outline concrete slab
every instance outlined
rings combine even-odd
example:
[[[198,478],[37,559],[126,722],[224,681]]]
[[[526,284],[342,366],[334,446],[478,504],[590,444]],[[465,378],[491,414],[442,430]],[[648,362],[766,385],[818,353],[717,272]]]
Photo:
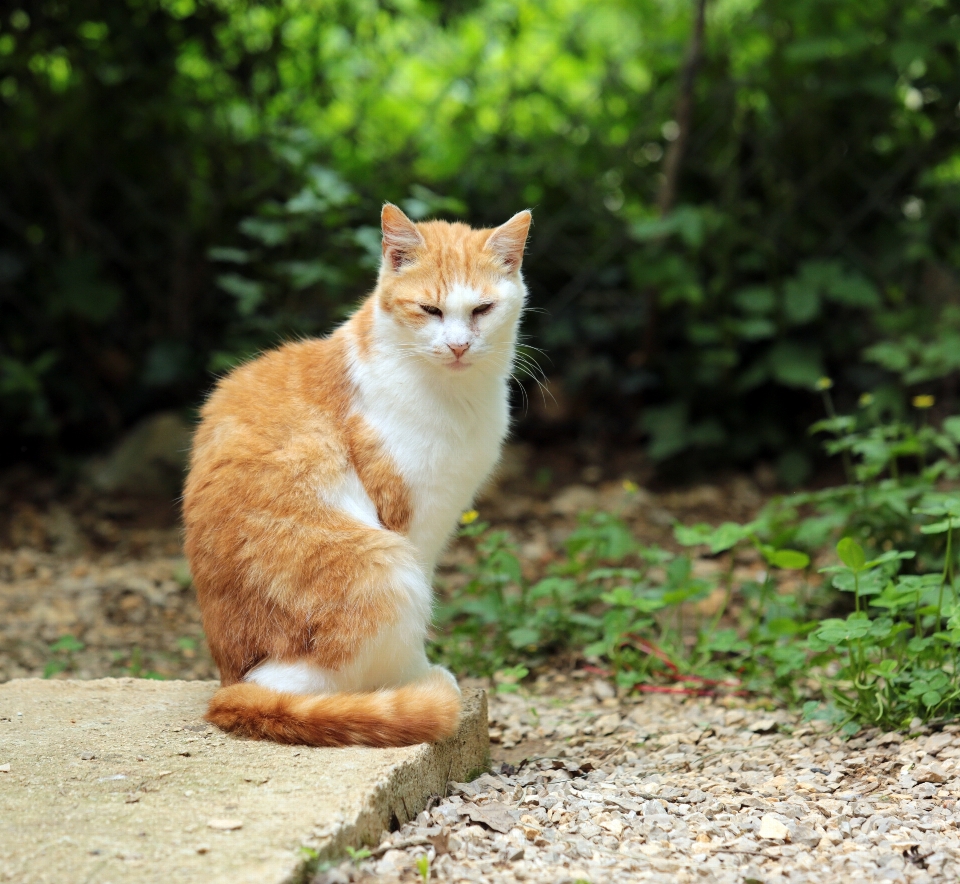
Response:
[[[485,767],[488,757],[486,697],[480,692],[466,692],[460,732],[444,743],[397,749],[319,749],[250,741],[225,735],[201,719],[216,682],[154,681],[127,678],[90,681],[16,680],[0,685],[0,881],[33,884],[191,882],[242,884],[284,884],[304,879],[307,847],[323,858],[341,855],[345,847],[376,843],[383,829],[418,815],[431,794],[442,794],[448,781],[465,781]]]

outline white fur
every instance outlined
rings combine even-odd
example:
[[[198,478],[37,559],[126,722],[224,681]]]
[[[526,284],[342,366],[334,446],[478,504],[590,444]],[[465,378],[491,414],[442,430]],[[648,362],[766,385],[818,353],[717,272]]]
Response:
[[[497,462],[509,426],[508,378],[515,355],[516,331],[526,292],[518,274],[500,281],[493,310],[477,317],[472,310],[486,301],[481,293],[462,283],[454,283],[446,294],[443,317],[434,317],[418,330],[399,323],[376,304],[372,340],[375,352],[362,360],[355,348],[351,354],[351,373],[357,392],[353,408],[377,431],[411,494],[412,516],[408,537],[419,559],[419,567],[399,568],[393,577],[409,601],[400,620],[363,644],[348,666],[334,672],[303,662],[286,664],[268,660],[251,671],[246,679],[276,690],[304,693],[368,690],[401,685],[437,673],[455,685],[452,675],[429,664],[423,651],[432,600],[430,584],[436,562],[462,514]],[[375,507],[356,473],[351,470],[336,487],[320,489],[320,499],[371,527],[383,530]],[[452,347],[469,346],[461,359],[456,358]]]
[[[322,502],[334,509],[338,509],[365,525],[379,529],[383,527],[380,522],[376,507],[370,498],[357,473],[351,468],[344,474],[340,483],[333,487],[327,487],[319,489],[319,495]]]
[[[501,283],[498,303],[489,316],[471,317],[472,310],[483,301],[479,293],[461,284],[454,284],[446,298],[443,318],[430,320],[422,331],[401,326],[377,306],[375,311],[373,339],[377,342],[377,354],[367,360],[353,359],[353,377],[358,391],[355,408],[378,433],[409,490],[413,512],[408,537],[418,551],[427,575],[432,575],[437,560],[464,509],[468,508],[479,488],[495,466],[509,426],[508,379],[515,352],[516,327],[525,291],[510,279]],[[451,371],[450,363],[455,361],[447,345],[452,340],[470,342],[466,368]]]

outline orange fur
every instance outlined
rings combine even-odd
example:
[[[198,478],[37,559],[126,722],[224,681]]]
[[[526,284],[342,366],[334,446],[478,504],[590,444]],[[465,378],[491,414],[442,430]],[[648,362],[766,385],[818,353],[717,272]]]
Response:
[[[220,383],[203,410],[203,422],[197,431],[184,500],[187,551],[202,610],[205,630],[224,684],[233,684],[262,659],[309,660],[333,670],[348,662],[357,645],[397,618],[398,599],[371,593],[369,587],[383,584],[378,573],[390,566],[415,562],[413,551],[400,535],[363,526],[322,505],[317,489],[352,464],[360,476],[369,475],[368,492],[385,522],[400,526],[407,518],[402,484],[360,420],[348,418],[350,388],[346,373],[344,334],[329,339],[290,344],[238,369]]]
[[[375,311],[377,307],[414,327],[428,319],[420,305],[438,299],[454,280],[491,292],[505,271],[517,270],[530,215],[522,213],[498,231],[510,241],[490,249],[492,232],[437,221],[414,226],[394,207],[386,206],[383,213],[385,263],[396,270],[382,273],[378,287],[348,322],[329,338],[288,344],[234,370],[219,382],[205,405],[195,438],[184,496],[185,542],[211,652],[220,669],[222,686],[211,702],[208,719],[224,729],[257,738],[315,745],[402,745],[445,737],[455,730],[460,701],[453,683],[431,677],[396,688],[358,694],[303,695],[283,693],[243,680],[260,662],[305,663],[337,673],[350,664],[364,642],[401,621],[408,600],[389,575],[420,569],[417,551],[406,537],[412,518],[411,495],[378,434],[355,409],[349,360],[376,360]],[[381,528],[372,527],[325,501],[324,490],[338,487],[353,470],[374,505]]]
[[[396,689],[365,693],[348,693],[329,696],[309,696],[279,693],[255,684],[243,683],[219,689],[211,701],[207,719],[221,728],[257,739],[269,739],[277,742],[321,746],[363,745],[381,747],[409,745],[446,738],[456,731],[460,706],[459,696],[450,686],[414,684]]]
[[[415,256],[429,254],[430,260],[405,267],[399,275],[384,280],[380,287],[380,303],[384,310],[402,312],[405,322],[413,326],[422,325],[429,319],[418,306],[422,303],[438,305],[445,290],[456,280],[480,291],[491,290],[502,274],[503,262],[495,252],[484,248],[494,231],[472,229],[466,225],[441,222],[425,222],[416,225],[424,243],[409,253]],[[523,226],[523,236],[525,240],[527,226]]]

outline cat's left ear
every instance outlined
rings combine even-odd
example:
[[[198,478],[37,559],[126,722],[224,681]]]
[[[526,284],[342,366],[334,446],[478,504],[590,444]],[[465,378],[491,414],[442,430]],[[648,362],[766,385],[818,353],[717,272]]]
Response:
[[[523,210],[515,215],[504,224],[494,229],[484,246],[485,250],[492,251],[499,259],[508,273],[516,272],[521,265],[529,228],[532,220],[532,213],[528,210]]]
[[[423,237],[413,222],[396,206],[387,202],[383,207],[381,216],[382,226],[382,252],[385,265],[395,272],[399,271],[402,267],[415,261],[417,252],[426,244]]]

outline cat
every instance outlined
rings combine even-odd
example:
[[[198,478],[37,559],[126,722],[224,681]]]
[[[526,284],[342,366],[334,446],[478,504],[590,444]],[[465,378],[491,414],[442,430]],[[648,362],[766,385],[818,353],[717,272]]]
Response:
[[[424,645],[432,607],[431,581],[436,562],[463,512],[498,461],[509,423],[508,383],[515,356],[518,324],[528,294],[520,270],[532,214],[524,210],[494,230],[438,221],[415,223],[389,202],[382,209],[382,259],[376,287],[351,318],[329,337],[285,344],[239,367],[220,380],[204,406],[195,435],[184,496],[185,544],[211,652],[221,672],[221,685],[211,700],[206,719],[225,730],[255,738],[307,745],[401,746],[442,739],[456,732],[461,694],[452,674],[426,660]]]

